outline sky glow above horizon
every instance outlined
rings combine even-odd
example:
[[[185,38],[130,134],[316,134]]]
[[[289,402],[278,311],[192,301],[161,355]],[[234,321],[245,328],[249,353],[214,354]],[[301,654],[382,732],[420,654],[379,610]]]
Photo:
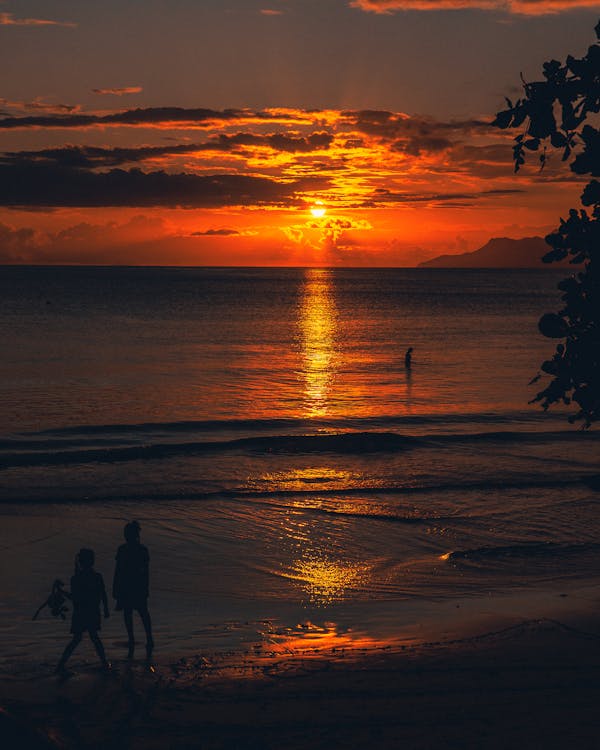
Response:
[[[519,97],[519,72],[528,80],[539,78],[544,60],[583,54],[595,38],[593,28],[600,15],[600,4],[583,0],[354,0],[190,1],[86,5],[67,0],[48,6],[47,2],[0,2],[0,65],[12,71],[0,90],[0,262],[213,265],[414,265],[439,253],[472,251],[493,236],[520,237],[547,233],[578,199],[582,186],[554,154],[542,173],[534,161],[515,177],[511,160],[512,133],[489,126],[505,97]]]

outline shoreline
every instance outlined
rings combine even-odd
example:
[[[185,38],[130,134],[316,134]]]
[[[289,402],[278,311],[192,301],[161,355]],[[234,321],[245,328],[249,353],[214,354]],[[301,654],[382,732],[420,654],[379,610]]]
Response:
[[[260,664],[255,654],[233,659],[225,654],[206,664],[201,657],[148,668],[141,662],[118,662],[108,676],[93,667],[80,670],[65,682],[53,677],[42,679],[24,675],[0,678],[0,699],[19,731],[38,730],[49,747],[89,750],[112,744],[119,748],[268,748],[395,747],[402,743],[408,748],[483,747],[596,747],[600,721],[596,709],[600,693],[600,637],[549,620],[531,621],[459,642],[346,654],[343,650],[316,658],[279,657]]]
[[[357,648],[342,644],[315,652],[309,642],[303,651],[274,652],[267,643],[262,649],[186,656],[175,660],[160,658],[155,662],[116,660],[110,674],[101,673],[95,663],[82,667],[74,657],[74,674],[66,681],[37,670],[0,674],[0,705],[9,712],[9,719],[0,715],[0,738],[6,747],[16,746],[33,730],[45,748],[95,750],[110,743],[116,748],[208,748],[316,748],[403,747],[412,748],[597,747],[600,730],[600,619],[588,615],[568,623],[548,618],[536,618],[457,639],[394,646],[381,644]]]

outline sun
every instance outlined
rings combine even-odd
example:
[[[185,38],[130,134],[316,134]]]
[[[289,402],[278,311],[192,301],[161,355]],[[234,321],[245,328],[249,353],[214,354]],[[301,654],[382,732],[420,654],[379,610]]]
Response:
[[[310,210],[310,212],[314,218],[321,218],[325,215],[326,211],[325,207],[323,206],[323,202],[317,199],[314,206]]]

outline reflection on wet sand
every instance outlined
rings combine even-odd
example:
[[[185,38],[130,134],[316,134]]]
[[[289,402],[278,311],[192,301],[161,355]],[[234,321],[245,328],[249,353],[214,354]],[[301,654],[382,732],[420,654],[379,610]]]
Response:
[[[336,373],[336,309],[333,291],[333,278],[331,269],[307,269],[299,313],[300,335],[303,359],[304,395],[305,417],[323,417],[329,412],[328,396]]]
[[[264,649],[270,647],[271,655],[289,655],[322,657],[328,652],[340,652],[346,650],[350,652],[356,652],[361,650],[384,649],[403,645],[403,640],[399,634],[393,639],[377,638],[360,631],[349,628],[344,628],[333,622],[326,622],[318,625],[308,620],[292,628],[267,628],[261,632],[264,643]]]
[[[333,664],[363,659],[366,654],[400,652],[417,645],[418,641],[408,633],[397,633],[389,637],[375,637],[366,632],[328,621],[317,623],[307,620],[292,627],[284,626],[272,620],[234,625],[243,644],[243,651],[229,650],[179,659],[171,668],[171,679],[179,684],[194,683],[200,676],[205,683],[210,680],[219,681],[225,679],[259,679],[269,676],[275,676],[309,668],[314,670],[329,669]]]

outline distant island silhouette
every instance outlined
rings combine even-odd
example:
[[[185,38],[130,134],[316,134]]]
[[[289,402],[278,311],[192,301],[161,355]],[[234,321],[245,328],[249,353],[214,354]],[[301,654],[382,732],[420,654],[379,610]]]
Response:
[[[542,237],[535,236],[518,239],[502,238],[492,238],[482,247],[474,251],[460,254],[445,254],[420,263],[418,267],[443,268],[555,268],[556,264],[547,264],[542,262],[542,257],[550,252],[551,248]]]

